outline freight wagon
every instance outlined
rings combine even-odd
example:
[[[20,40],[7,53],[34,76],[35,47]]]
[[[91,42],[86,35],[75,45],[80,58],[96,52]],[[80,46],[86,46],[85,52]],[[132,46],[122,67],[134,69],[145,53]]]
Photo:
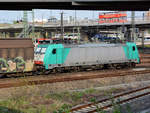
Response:
[[[68,68],[75,69],[87,67],[93,67],[95,68],[97,66],[122,66],[135,66],[136,63],[140,63],[140,61],[138,51],[135,43],[129,43],[129,42],[125,44],[88,44],[74,45],[54,44],[38,45],[38,46],[35,52],[35,57],[34,61],[36,65],[39,70],[41,69],[50,70],[54,70],[56,71]]]
[[[32,42],[32,39],[24,38],[21,39],[17,38],[10,38],[6,39],[0,39],[0,73],[4,73],[21,72],[32,71],[34,66],[34,61],[33,63],[34,55],[34,46]]]

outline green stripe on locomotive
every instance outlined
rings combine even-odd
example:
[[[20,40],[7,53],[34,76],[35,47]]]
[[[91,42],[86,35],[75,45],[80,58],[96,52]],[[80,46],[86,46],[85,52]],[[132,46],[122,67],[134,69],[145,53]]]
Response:
[[[130,60],[134,60],[132,59],[137,60],[137,63],[140,63],[140,60],[138,50],[136,44],[131,42],[127,42],[125,46],[123,46],[125,53],[126,57]]]
[[[64,63],[66,59],[68,54],[69,54],[70,48],[63,48],[65,47],[61,44],[53,44],[49,45],[46,51],[44,58],[44,65],[47,70],[48,68],[48,66],[52,64],[63,64]]]

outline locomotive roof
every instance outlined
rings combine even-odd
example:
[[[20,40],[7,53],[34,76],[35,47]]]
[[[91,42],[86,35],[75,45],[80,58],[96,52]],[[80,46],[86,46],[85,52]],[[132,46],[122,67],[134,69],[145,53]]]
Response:
[[[87,43],[85,44],[62,44],[66,49],[67,48],[86,48],[90,47],[88,48],[97,47],[118,47],[127,45],[125,44],[120,44],[122,43],[114,44],[100,43]],[[53,45],[59,45],[57,44],[39,44],[38,47],[47,47],[51,45],[55,46]],[[61,44],[60,44],[60,45],[61,45]]]
[[[126,44],[108,44],[104,43],[100,44],[101,43],[97,44],[99,43],[91,44],[93,43],[87,43],[87,44],[73,45],[65,45],[63,46],[67,48],[68,47],[72,48],[77,47],[82,47],[80,48],[84,47],[82,48],[87,47],[113,47],[124,46]]]

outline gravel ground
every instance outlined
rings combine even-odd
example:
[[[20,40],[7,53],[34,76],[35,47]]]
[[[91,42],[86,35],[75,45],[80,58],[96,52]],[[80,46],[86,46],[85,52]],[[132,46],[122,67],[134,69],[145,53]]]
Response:
[[[103,78],[87,80],[72,81],[68,82],[63,82],[48,84],[40,85],[26,86],[11,88],[0,89],[0,99],[6,99],[10,97],[15,93],[20,92],[24,89],[28,89],[29,90],[28,92],[38,93],[43,94],[50,92],[62,92],[66,91],[81,90],[88,88],[96,88],[104,90],[110,88],[108,89],[115,88],[126,88],[130,89],[131,88],[142,87],[148,84],[150,84],[150,74],[145,74],[143,75],[132,75],[117,77]]]

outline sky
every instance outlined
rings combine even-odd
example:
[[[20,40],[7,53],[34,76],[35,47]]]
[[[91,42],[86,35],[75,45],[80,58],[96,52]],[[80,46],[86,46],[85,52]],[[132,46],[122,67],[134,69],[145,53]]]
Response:
[[[49,16],[54,16],[58,18],[59,20],[60,18],[60,13],[63,12],[64,12],[64,19],[70,18],[68,17],[71,16],[75,17],[75,11],[76,13],[76,18],[79,19],[85,19],[83,18],[88,17],[90,19],[98,19],[98,17],[99,13],[103,12],[105,11],[87,11],[83,10],[82,11],[80,10],[81,11],[77,10],[76,11],[74,10],[43,10],[35,9],[34,11],[35,19],[38,20],[47,19],[51,17]],[[1,10],[0,13],[0,23],[11,23],[16,20],[21,20],[23,17],[23,11],[13,11]],[[32,11],[28,11],[28,20],[31,21],[32,19]],[[142,16],[143,12],[136,12],[135,15],[138,16]],[[131,12],[128,11],[127,13],[129,18],[130,16],[131,18]],[[111,11],[106,11],[105,12],[109,12]]]

